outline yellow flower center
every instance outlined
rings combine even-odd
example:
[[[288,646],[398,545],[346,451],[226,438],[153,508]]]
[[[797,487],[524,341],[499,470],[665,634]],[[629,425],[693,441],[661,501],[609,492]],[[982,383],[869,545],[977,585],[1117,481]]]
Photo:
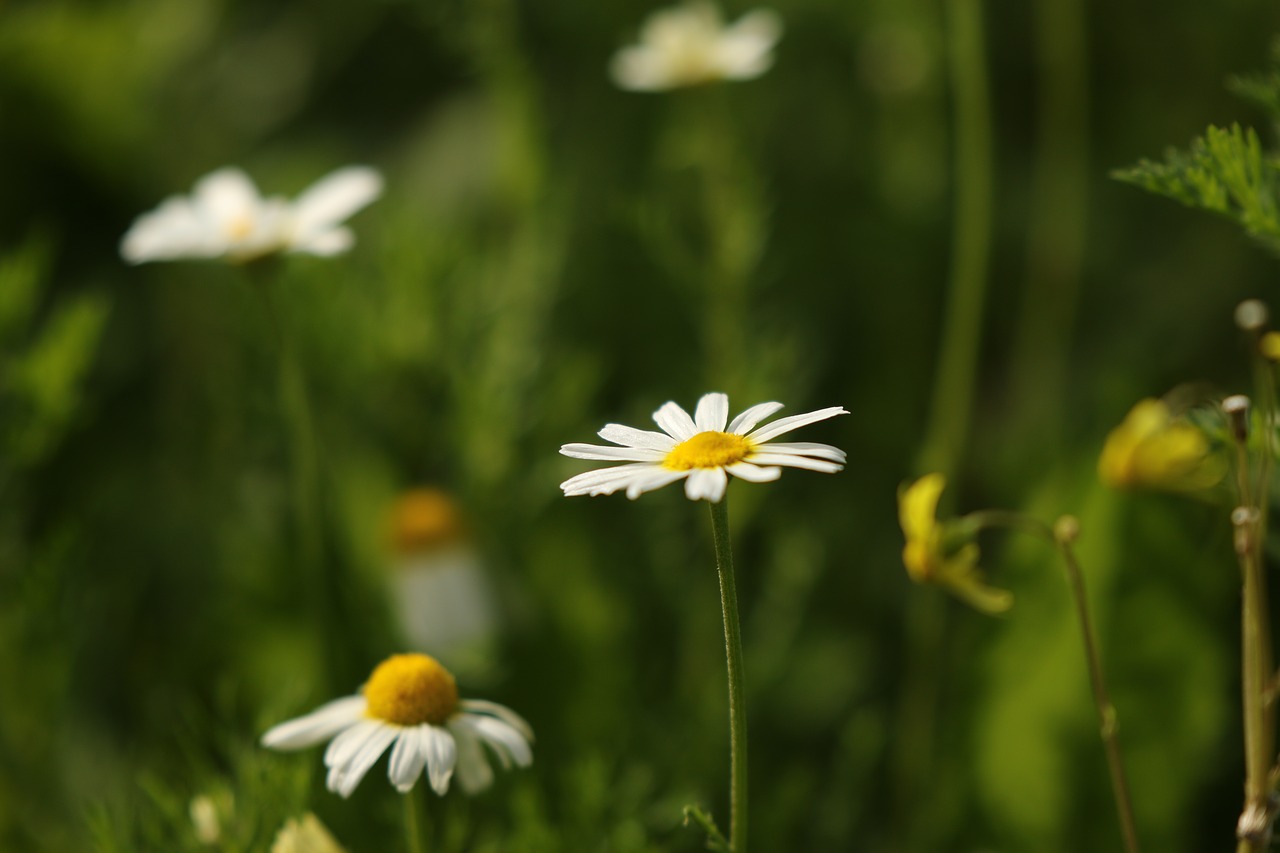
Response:
[[[388,658],[375,669],[362,689],[367,701],[366,716],[403,726],[410,726],[425,723],[436,725],[444,724],[458,704],[458,694],[454,677],[433,658],[422,654],[399,654]]]
[[[399,556],[410,556],[440,549],[463,541],[465,537],[465,527],[461,513],[451,498],[443,492],[435,489],[414,489],[400,496],[389,518],[392,547]]]
[[[673,448],[667,455],[662,464],[666,468],[679,471],[698,469],[718,468],[743,461],[754,451],[754,445],[743,436],[722,432],[706,431],[697,434]]]
[[[237,241],[246,239],[253,233],[255,226],[254,218],[247,214],[241,214],[232,219],[226,226],[226,232],[229,238]]]

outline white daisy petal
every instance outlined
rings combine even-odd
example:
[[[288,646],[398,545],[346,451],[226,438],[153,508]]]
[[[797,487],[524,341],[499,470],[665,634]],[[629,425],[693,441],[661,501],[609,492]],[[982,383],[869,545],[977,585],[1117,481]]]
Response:
[[[684,409],[674,402],[667,402],[653,414],[653,419],[663,431],[678,441],[682,442],[692,437],[698,431],[693,420]]]
[[[712,502],[719,502],[723,496],[727,485],[727,476],[724,470],[720,468],[705,468],[691,470],[685,487],[687,497],[692,500],[706,499]]]
[[[659,470],[666,470],[652,463],[633,463],[585,472],[563,482],[560,487],[567,496],[611,494],[621,488],[625,488],[638,478],[643,478]]]
[[[464,699],[459,702],[459,707],[463,710],[475,714],[494,716],[516,729],[527,741],[533,742],[535,738],[532,728],[524,718],[506,706],[490,701],[484,700]]]
[[[843,470],[843,465],[826,460],[814,459],[802,456],[783,454],[771,454],[767,452],[763,452],[750,455],[750,463],[758,465],[769,465],[799,468],[825,473],[835,473]]]
[[[850,414],[844,408],[838,406],[782,418],[764,426],[747,435],[752,442],[759,444],[803,426],[843,414]]]
[[[381,175],[374,169],[364,166],[350,166],[338,170],[322,178],[302,193],[294,202],[295,231],[301,237],[320,231],[327,231],[330,227],[343,221],[378,198],[384,189]]]
[[[466,727],[476,734],[484,744],[488,745],[504,769],[509,769],[513,763],[521,767],[528,767],[532,762],[532,754],[528,744],[518,731],[495,717],[464,715],[454,721],[456,726]]]
[[[825,444],[809,442],[770,442],[762,448],[767,453],[783,453],[789,455],[797,455],[825,459],[841,463],[846,462],[846,453],[838,448]]]
[[[652,491],[689,476],[690,471],[679,471],[661,468],[647,475],[636,475],[627,486],[626,493],[628,498],[634,500],[644,493]]]
[[[469,794],[474,794],[490,786],[493,780],[493,772],[486,759],[478,737],[469,727],[461,726],[452,723],[448,726],[455,739],[457,754],[456,774],[459,782],[464,791]]]
[[[784,407],[782,403],[776,402],[765,402],[750,407],[734,418],[726,430],[731,434],[744,435],[754,428],[760,421],[772,415]]]
[[[351,696],[329,702],[308,714],[273,727],[263,734],[260,741],[263,746],[275,749],[290,750],[300,749],[320,743],[363,719],[366,703],[364,696]]]
[[[724,432],[728,418],[729,406],[727,394],[713,392],[704,395],[699,401],[696,407],[694,419],[697,429],[701,432],[711,431],[716,432]]]
[[[254,183],[241,169],[226,166],[200,179],[195,186],[193,193],[197,206],[218,223],[224,223],[252,213],[261,205],[262,200]]]
[[[675,446],[676,441],[668,435],[662,433],[638,429],[617,424],[608,424],[597,433],[601,438],[622,446],[668,451]]]
[[[331,741],[324,754],[324,764],[331,768],[344,765],[356,754],[364,743],[373,736],[376,730],[386,727],[386,723],[380,720],[364,717],[358,722],[342,731]]]
[[[331,767],[328,783],[328,788],[344,798],[349,797],[367,772],[403,730],[384,723],[378,727],[370,737],[365,740],[345,764]]]
[[[601,446],[579,443],[572,443],[561,446],[560,453],[568,457],[592,460],[618,460],[652,462],[662,460],[666,454],[662,451],[648,448]]]
[[[778,479],[781,474],[781,467],[761,467],[749,462],[740,462],[726,466],[725,470],[729,473],[750,482],[768,482]]]
[[[427,752],[423,747],[422,740],[419,736],[419,727],[410,727],[401,731],[395,742],[388,764],[388,778],[400,793],[405,793],[412,789],[427,762]]]
[[[428,725],[424,725],[417,731],[427,758],[426,766],[431,786],[436,793],[442,796],[447,792],[457,761],[457,749],[454,737],[447,728]]]
[[[726,79],[741,80],[754,78],[764,73],[772,64],[772,50],[781,36],[782,24],[778,15],[768,10],[757,10],[744,16],[731,26],[726,28],[720,41],[718,55]]]
[[[344,253],[350,250],[355,242],[354,233],[348,228],[339,226],[303,237],[296,237],[292,240],[289,248],[291,252],[306,254],[322,257],[328,257]]]

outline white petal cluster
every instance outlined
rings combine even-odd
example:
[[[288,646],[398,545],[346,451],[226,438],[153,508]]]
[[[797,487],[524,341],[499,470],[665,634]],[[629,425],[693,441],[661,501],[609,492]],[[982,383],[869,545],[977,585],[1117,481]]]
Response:
[[[312,185],[292,202],[277,196],[263,198],[250,178],[242,170],[228,166],[199,179],[190,196],[173,196],[137,219],[121,241],[121,256],[130,263],[185,259],[221,259],[239,263],[272,254],[287,252],[329,256],[347,251],[354,243],[353,233],[340,223],[379,197],[384,186],[380,174],[370,167],[352,166],[335,171]]]
[[[440,726],[425,723],[406,726],[369,716],[365,696],[355,695],[330,702],[308,714],[273,727],[262,736],[262,745],[279,750],[301,749],[329,740],[323,759],[328,770],[327,788],[348,798],[368,771],[389,747],[391,752],[388,768],[389,779],[399,792],[408,792],[424,772],[434,792],[445,795],[455,771],[462,789],[470,795],[491,785],[494,774],[485,755],[486,747],[506,770],[513,765],[524,767],[531,765],[533,732],[526,721],[507,707],[481,700],[461,700],[456,711]]]
[[[691,500],[721,501],[725,492],[729,474],[751,482],[766,482],[779,478],[782,467],[793,467],[829,473],[841,471],[847,455],[831,445],[807,442],[770,442],[775,438],[806,425],[849,412],[838,406],[783,418],[757,428],[758,424],[784,407],[782,403],[768,402],[751,406],[729,422],[729,401],[724,393],[708,393],[699,400],[693,418],[675,402],[667,402],[652,415],[662,432],[645,431],[617,424],[607,424],[597,435],[619,446],[604,446],[576,443],[563,445],[561,454],[579,459],[619,461],[629,463],[582,473],[560,484],[566,496],[611,494],[623,489],[630,499],[684,478],[686,495]],[[703,433],[725,433],[743,438],[749,447],[742,459],[728,464],[680,469],[667,464],[678,446]]]
[[[642,27],[638,44],[622,48],[612,59],[611,74],[619,88],[635,91],[662,91],[723,80],[746,80],[760,76],[772,65],[772,51],[782,32],[781,21],[774,12],[757,9],[730,25],[725,25],[716,6],[709,2],[689,2],[682,5],[653,13]]]

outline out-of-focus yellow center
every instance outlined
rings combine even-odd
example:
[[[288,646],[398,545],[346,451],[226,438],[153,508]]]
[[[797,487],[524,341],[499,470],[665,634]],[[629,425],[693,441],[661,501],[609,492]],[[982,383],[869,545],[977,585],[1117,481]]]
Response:
[[[442,725],[454,711],[459,700],[454,677],[432,657],[421,654],[400,654],[388,658],[375,669],[362,689],[367,701],[367,716],[403,726],[425,724]]]
[[[233,240],[243,240],[249,237],[253,232],[255,225],[254,219],[245,213],[235,217],[227,223],[226,228],[227,235]]]
[[[697,434],[673,448],[662,462],[663,466],[673,470],[682,471],[703,468],[717,468],[743,461],[754,451],[754,445],[743,436],[722,432],[706,431]]]
[[[392,547],[399,556],[411,556],[440,549],[463,541],[465,537],[465,525],[460,511],[454,501],[445,493],[439,490],[422,488],[406,492],[398,500],[392,510],[389,520]]]

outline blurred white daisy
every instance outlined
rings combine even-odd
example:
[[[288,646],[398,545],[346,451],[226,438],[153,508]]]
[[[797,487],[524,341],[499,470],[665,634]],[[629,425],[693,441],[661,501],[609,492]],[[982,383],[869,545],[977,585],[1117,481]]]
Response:
[[[455,671],[474,676],[491,657],[492,647],[498,635],[498,608],[484,562],[471,541],[463,515],[452,497],[440,489],[418,488],[403,493],[392,508],[389,527],[392,554],[390,590],[401,627],[413,650],[432,651]]]
[[[313,813],[308,812],[301,819],[289,818],[278,832],[273,842],[270,853],[346,853],[345,849]]]
[[[324,755],[328,789],[344,797],[350,796],[362,778],[388,748],[392,748],[387,776],[400,793],[408,792],[424,772],[436,794],[445,795],[456,768],[459,783],[468,794],[489,786],[494,776],[484,753],[486,746],[505,768],[531,765],[533,732],[519,714],[489,701],[459,699],[454,677],[432,657],[421,654],[399,654],[390,657],[377,666],[359,694],[329,702],[311,713],[273,727],[262,736],[262,745],[279,750],[301,749],[331,739]]]
[[[692,500],[721,501],[730,474],[755,483],[778,479],[782,467],[794,467],[829,473],[841,471],[847,455],[831,445],[806,442],[769,443],[772,439],[808,424],[849,413],[841,407],[831,407],[803,414],[786,417],[757,428],[757,424],[783,408],[782,403],[766,402],[750,407],[728,423],[729,403],[725,393],[708,393],[700,399],[692,418],[675,402],[666,403],[652,415],[662,433],[641,430],[617,424],[608,424],[597,434],[618,446],[567,444],[560,449],[563,455],[582,459],[623,461],[629,463],[582,473],[560,484],[566,496],[610,494],[623,488],[630,499],[683,478],[687,497]]]
[[[380,174],[369,167],[353,166],[334,171],[311,186],[292,202],[277,196],[262,198],[249,176],[235,167],[226,167],[199,179],[190,197],[172,196],[157,208],[138,217],[121,242],[121,256],[130,263],[184,259],[223,259],[233,262],[244,262],[272,254],[286,252],[328,256],[347,251],[355,243],[353,233],[340,223],[379,197],[384,186]]]
[[[782,28],[780,18],[769,10],[755,10],[726,27],[717,7],[709,2],[690,2],[655,12],[643,24],[638,44],[620,49],[611,62],[611,75],[620,88],[635,91],[660,91],[724,80],[748,80],[762,75],[773,64],[772,49],[780,37]]]

